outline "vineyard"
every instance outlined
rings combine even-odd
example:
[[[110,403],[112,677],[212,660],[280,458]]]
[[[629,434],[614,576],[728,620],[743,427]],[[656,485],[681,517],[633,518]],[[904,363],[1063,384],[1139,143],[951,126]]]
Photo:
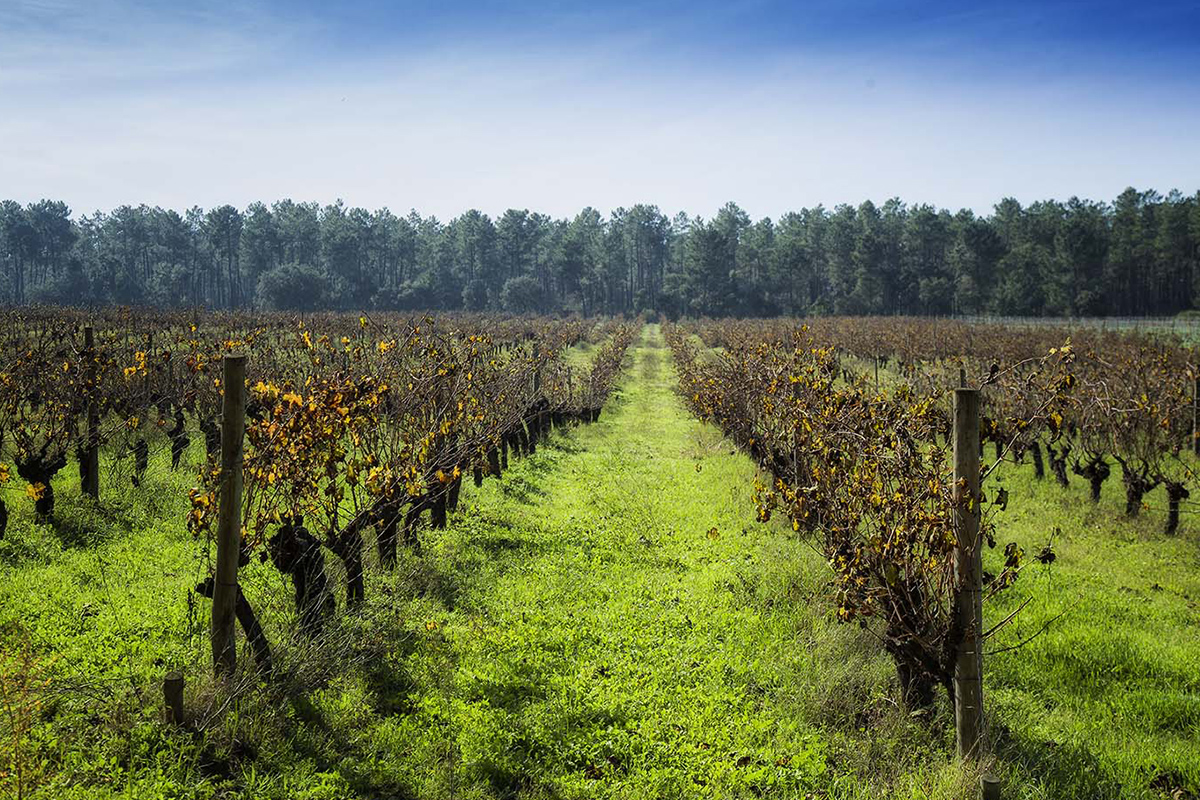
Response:
[[[99,312],[5,311],[0,346],[0,789],[2,797],[966,797],[1001,788],[1010,797],[1190,798],[1200,794],[1200,594],[1192,493],[1200,490],[1200,378],[1195,350],[1169,333],[878,318],[661,322],[457,314],[284,316],[115,310]]]

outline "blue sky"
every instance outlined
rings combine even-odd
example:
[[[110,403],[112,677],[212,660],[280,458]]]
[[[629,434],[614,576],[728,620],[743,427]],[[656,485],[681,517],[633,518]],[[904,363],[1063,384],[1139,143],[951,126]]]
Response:
[[[568,216],[588,204],[604,210],[640,202],[707,215],[732,198],[757,217],[813,205],[890,198],[986,212],[1000,197],[1110,199],[1126,186],[1200,190],[1200,2],[1013,2],[978,4],[866,0],[685,2],[311,2],[108,0],[0,0],[0,197],[65,199],[78,213],[141,202],[179,208],[292,197],[452,216],[472,206],[493,214],[513,205]]]

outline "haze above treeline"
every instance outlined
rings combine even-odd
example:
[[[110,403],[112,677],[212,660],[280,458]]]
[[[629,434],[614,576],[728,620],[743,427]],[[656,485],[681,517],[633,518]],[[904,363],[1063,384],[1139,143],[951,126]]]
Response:
[[[75,216],[63,201],[0,202],[0,300],[13,304],[142,305],[250,310],[491,310],[518,313],[624,314],[655,311],[674,316],[854,314],[1072,316],[1170,315],[1193,308],[1200,297],[1200,195],[1127,189],[1111,202],[1072,199],[1022,204],[1002,198],[987,216],[900,201],[808,208],[756,221],[732,201],[709,220],[641,204],[604,214],[587,207],[568,220],[512,208],[495,219],[472,209],[444,223],[434,217],[290,200],[178,212],[144,205]]]

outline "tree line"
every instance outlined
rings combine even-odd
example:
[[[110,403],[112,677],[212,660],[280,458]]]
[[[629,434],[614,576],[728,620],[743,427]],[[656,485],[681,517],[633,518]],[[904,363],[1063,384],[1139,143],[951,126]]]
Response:
[[[569,220],[511,208],[495,219],[473,209],[445,223],[434,217],[290,200],[184,211],[130,205],[75,218],[64,201],[0,202],[0,300],[13,304],[118,305],[286,310],[500,310],[510,312],[613,314],[662,312],[671,317],[849,314],[1080,316],[1109,315],[1168,315],[1196,307],[1200,298],[1200,195],[1126,189],[1111,203],[1080,200],[1037,202],[1025,207],[1012,198],[1002,199],[988,216],[899,201],[810,208],[756,221],[732,202],[710,219],[679,213],[670,218],[655,206],[640,204],[604,215],[589,206]]]

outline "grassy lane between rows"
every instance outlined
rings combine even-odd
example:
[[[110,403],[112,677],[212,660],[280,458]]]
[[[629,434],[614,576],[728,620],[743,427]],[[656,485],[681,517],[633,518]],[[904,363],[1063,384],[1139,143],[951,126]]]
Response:
[[[1031,564],[1018,582],[985,609],[985,624],[995,624],[1028,603],[1013,625],[986,646],[985,704],[992,717],[995,748],[1012,783],[1038,789],[1026,796],[1130,798],[1189,800],[1200,795],[1200,576],[1196,518],[1191,513],[1176,536],[1163,536],[1164,502],[1131,518],[1124,515],[1124,498],[1118,472],[1106,482],[1099,504],[1090,502],[1086,482],[1077,478],[1065,489],[1050,477],[1037,481],[1029,464],[1002,468],[989,491],[1008,490],[1008,510],[997,515],[997,549],[985,553],[985,568],[1000,571],[1004,543],[1016,541],[1026,552]],[[1057,558],[1049,568],[1034,563],[1031,558],[1050,542]]]
[[[632,354],[625,380],[598,423],[563,434],[504,477],[471,494],[448,530],[429,543],[426,569],[436,569],[439,592],[424,601],[422,633],[404,662],[413,710],[389,719],[374,718],[360,735],[379,749],[370,757],[405,776],[401,782],[416,797],[795,797],[960,796],[967,779],[946,758],[946,720],[929,725],[907,719],[891,701],[890,666],[863,632],[832,624],[824,589],[825,569],[812,551],[785,531],[755,523],[751,491],[755,468],[715,432],[691,419],[674,396],[675,374],[657,327],[649,326]]]

